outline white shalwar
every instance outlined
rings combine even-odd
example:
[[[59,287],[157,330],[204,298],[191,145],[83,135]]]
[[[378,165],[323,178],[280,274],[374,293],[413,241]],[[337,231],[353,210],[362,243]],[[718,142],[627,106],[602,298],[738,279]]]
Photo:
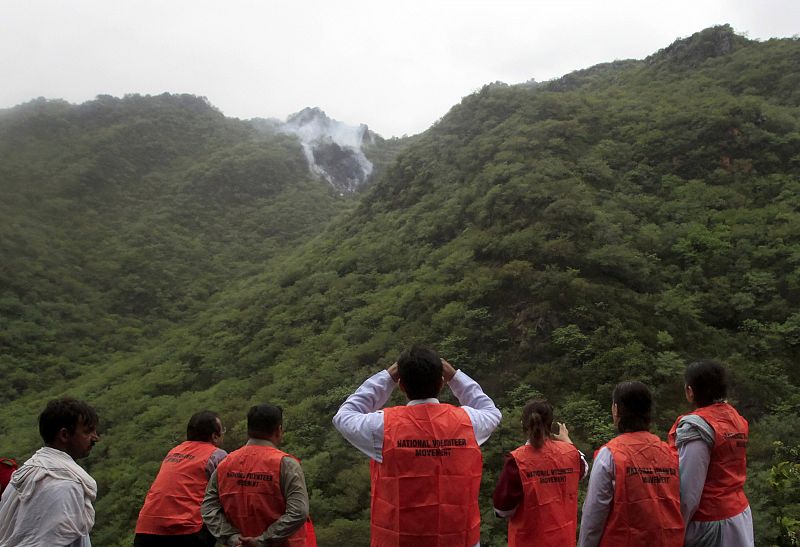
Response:
[[[89,534],[94,524],[95,513],[92,504],[96,497],[97,490],[96,481],[65,452],[44,446],[39,450],[15,472],[0,501],[0,547],[91,547]]]

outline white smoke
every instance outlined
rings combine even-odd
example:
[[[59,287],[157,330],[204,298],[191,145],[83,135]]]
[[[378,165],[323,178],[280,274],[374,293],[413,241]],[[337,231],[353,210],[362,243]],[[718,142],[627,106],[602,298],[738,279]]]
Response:
[[[337,189],[352,192],[369,177],[374,167],[363,153],[362,146],[372,143],[374,137],[366,125],[352,126],[330,118],[320,108],[307,108],[290,116],[280,128],[282,132],[296,135],[300,139],[302,147],[312,173],[325,179]],[[349,152],[348,157],[352,159],[357,167],[353,170],[349,170],[343,181],[341,174],[337,176],[330,172],[331,166],[321,165],[317,158],[322,148],[332,143]]]

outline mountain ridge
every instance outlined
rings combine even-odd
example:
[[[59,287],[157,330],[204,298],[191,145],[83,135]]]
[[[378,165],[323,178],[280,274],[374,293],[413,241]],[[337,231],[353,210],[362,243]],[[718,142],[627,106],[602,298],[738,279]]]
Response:
[[[302,459],[321,545],[368,545],[369,478],[366,462],[331,429],[330,416],[353,388],[412,342],[427,344],[480,382],[505,413],[504,423],[484,446],[483,545],[504,545],[505,527],[493,519],[487,495],[506,452],[520,443],[519,409],[529,397],[547,395],[579,447],[589,453],[613,435],[607,410],[611,387],[622,379],[640,379],[652,386],[656,397],[655,430],[661,434],[683,411],[681,373],[687,360],[716,356],[732,368],[734,401],[752,423],[747,486],[760,544],[781,540],[775,519],[791,513],[797,491],[770,487],[770,470],[800,444],[800,372],[795,365],[800,337],[800,276],[797,269],[800,124],[796,39],[748,44],[684,68],[669,62],[622,62],[577,75],[572,85],[488,86],[462,100],[428,131],[404,144],[376,181],[342,207],[323,210],[328,221],[245,261],[260,239],[236,240],[282,209],[261,201],[210,250],[219,255],[218,277],[191,285],[202,304],[175,322],[156,321],[144,344],[127,351],[114,349],[54,387],[31,387],[2,409],[2,451],[36,446],[35,413],[45,397],[67,390],[98,405],[107,432],[87,464],[100,485],[94,543],[110,546],[128,544],[136,511],[165,451],[182,435],[186,417],[203,406],[218,409],[228,427],[227,448],[234,448],[246,438],[243,413],[248,404],[269,401],[283,405],[287,419],[286,448]],[[221,146],[214,159],[175,180],[205,197],[187,219],[207,208],[230,208],[229,220],[239,217],[253,182],[248,165],[283,165],[288,172],[308,175],[295,139],[269,140],[265,159],[258,133],[234,121],[221,142],[241,132],[256,142]],[[152,263],[157,267],[137,273],[149,283],[191,255],[174,262],[145,246],[128,264]],[[230,176],[241,193],[204,195],[204,184]],[[156,210],[138,230],[141,237],[171,227]],[[19,309],[12,301],[0,315],[52,313],[38,301]],[[314,196],[342,204],[326,185],[306,181]],[[0,244],[24,233],[13,227],[0,232]],[[15,179],[19,189],[41,169],[36,163],[34,172]],[[165,249],[201,248],[184,239]],[[299,203],[289,196],[279,205],[297,208]],[[33,240],[32,250],[52,249]],[[12,155],[0,145],[0,159]]]

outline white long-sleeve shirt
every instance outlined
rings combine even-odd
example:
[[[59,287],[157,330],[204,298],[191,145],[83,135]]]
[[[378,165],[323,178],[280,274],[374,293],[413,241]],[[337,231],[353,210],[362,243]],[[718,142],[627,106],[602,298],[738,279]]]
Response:
[[[43,446],[15,472],[0,501],[0,547],[37,547],[46,546],[91,547],[89,534],[93,526],[95,513],[92,504],[96,496],[97,489],[95,481],[66,452]]]
[[[340,407],[333,419],[333,424],[346,440],[366,455],[378,462],[382,462],[382,456],[384,429],[384,415],[381,409],[388,400],[396,384],[387,371],[382,370],[366,380]],[[471,420],[477,443],[481,445],[487,440],[500,422],[502,415],[492,400],[484,393],[479,385],[465,373],[459,370],[448,384],[451,390]],[[408,405],[427,403],[439,403],[438,399],[409,400]]]

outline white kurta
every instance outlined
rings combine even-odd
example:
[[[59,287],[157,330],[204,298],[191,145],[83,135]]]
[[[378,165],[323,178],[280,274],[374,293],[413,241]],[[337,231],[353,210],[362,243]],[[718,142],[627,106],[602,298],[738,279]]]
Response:
[[[0,501],[0,547],[39,547],[43,546],[74,547],[90,547],[89,534],[93,526],[95,514],[92,503],[96,497],[97,489],[96,482],[66,452],[45,447],[39,450],[15,472]]]

